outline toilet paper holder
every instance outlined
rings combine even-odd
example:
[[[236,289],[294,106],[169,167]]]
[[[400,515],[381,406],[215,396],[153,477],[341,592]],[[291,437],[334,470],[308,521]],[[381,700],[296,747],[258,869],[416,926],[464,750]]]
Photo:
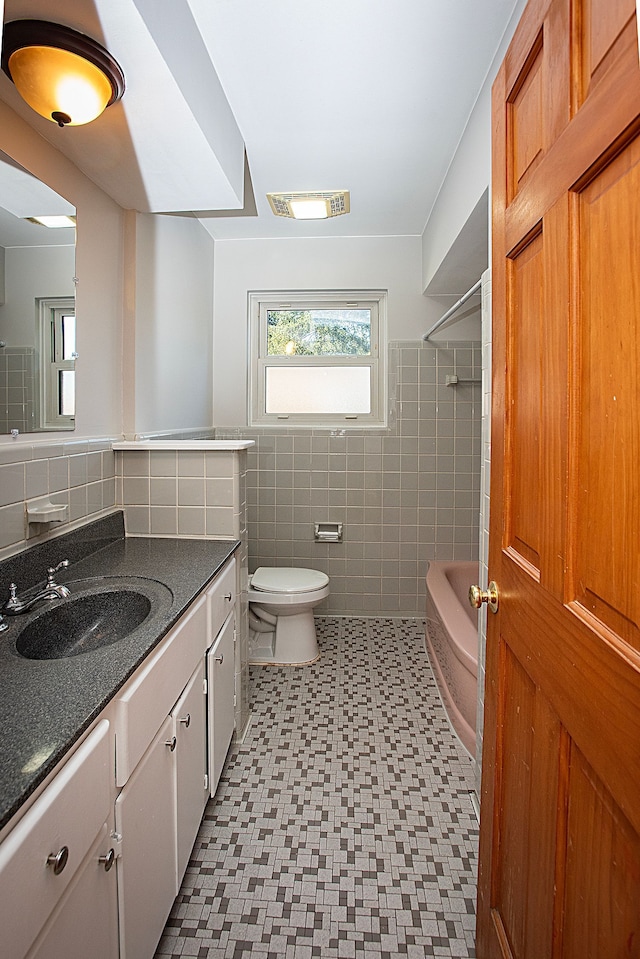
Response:
[[[343,524],[340,522],[321,522],[315,523],[314,530],[314,539],[318,542],[342,542],[343,536]]]

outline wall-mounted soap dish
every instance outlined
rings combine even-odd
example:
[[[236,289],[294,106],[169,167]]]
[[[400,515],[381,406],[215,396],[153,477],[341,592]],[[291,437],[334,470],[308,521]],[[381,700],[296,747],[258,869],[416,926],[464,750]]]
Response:
[[[37,523],[56,524],[68,520],[69,510],[68,504],[54,504],[47,500],[27,505],[26,513],[28,524]]]

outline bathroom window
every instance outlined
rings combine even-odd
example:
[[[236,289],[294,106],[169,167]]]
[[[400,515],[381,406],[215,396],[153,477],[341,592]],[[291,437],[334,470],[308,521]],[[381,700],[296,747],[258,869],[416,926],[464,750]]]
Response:
[[[73,428],[75,421],[75,381],[76,333],[75,303],[73,298],[52,298],[39,300],[41,359],[40,363],[41,371],[41,429],[58,429]]]
[[[251,424],[347,427],[384,426],[386,406],[384,383],[386,293],[382,291],[350,292],[249,293],[251,341]]]

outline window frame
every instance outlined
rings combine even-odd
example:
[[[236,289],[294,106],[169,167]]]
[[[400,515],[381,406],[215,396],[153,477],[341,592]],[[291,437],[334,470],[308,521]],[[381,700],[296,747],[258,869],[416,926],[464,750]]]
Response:
[[[344,429],[385,428],[387,424],[386,346],[387,316],[387,290],[354,290],[326,291],[251,291],[248,295],[249,333],[249,399],[248,420],[251,427],[296,427]],[[268,310],[289,309],[301,310],[311,308],[340,309],[369,308],[371,317],[370,338],[370,351],[369,355],[273,356],[267,355],[267,314]],[[269,368],[286,367],[308,368],[313,366],[350,367],[356,366],[370,368],[370,413],[349,414],[337,413],[301,413],[275,414],[266,412],[266,372]]]
[[[76,352],[69,361],[62,359],[55,344],[62,343],[62,317],[76,314],[74,297],[49,297],[38,300],[40,339],[40,430],[67,430],[75,428],[75,416],[60,414],[60,387],[59,372],[65,370],[75,371]]]

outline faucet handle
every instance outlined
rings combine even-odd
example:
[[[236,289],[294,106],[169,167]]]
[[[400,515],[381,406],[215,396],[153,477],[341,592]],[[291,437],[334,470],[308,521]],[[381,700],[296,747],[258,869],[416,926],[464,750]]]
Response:
[[[9,628],[8,624],[5,620],[1,612],[0,613],[0,633],[5,631]],[[15,595],[16,589],[15,584],[12,583],[10,589],[10,602],[11,600],[15,601]]]
[[[67,568],[69,565],[69,560],[64,558],[57,566],[53,567],[49,567],[47,570],[47,584],[51,586],[54,582],[54,576],[56,572],[63,568]]]
[[[21,601],[17,599],[17,586],[13,581],[9,587],[9,599],[3,608],[8,612],[11,612],[20,609],[22,605]]]

